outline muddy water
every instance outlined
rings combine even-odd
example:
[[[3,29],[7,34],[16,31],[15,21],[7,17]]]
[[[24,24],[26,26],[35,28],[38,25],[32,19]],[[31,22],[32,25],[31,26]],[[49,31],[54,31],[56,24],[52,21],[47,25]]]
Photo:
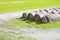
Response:
[[[46,30],[41,29],[37,28],[25,28],[13,29],[4,28],[0,28],[0,31],[7,32],[12,32],[17,33],[16,36],[23,35],[27,38],[27,37],[34,38],[37,40],[60,40],[60,29],[58,28],[57,28]],[[14,35],[14,34],[13,33],[13,35]]]

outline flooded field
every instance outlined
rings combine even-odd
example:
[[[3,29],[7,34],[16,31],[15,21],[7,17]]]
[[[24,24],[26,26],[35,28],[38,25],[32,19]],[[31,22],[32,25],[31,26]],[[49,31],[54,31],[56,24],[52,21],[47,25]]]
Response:
[[[60,40],[60,29],[59,28],[49,29],[49,30],[39,29],[39,28],[19,28],[19,29],[8,29],[8,28],[0,28],[0,38],[3,39],[5,38],[6,39],[7,38],[9,40],[11,39],[11,40]],[[1,38],[2,36],[3,38]],[[19,38],[19,37],[21,37]],[[7,37],[8,37],[8,38]]]
[[[0,40],[60,40],[60,28],[55,28],[44,30],[46,29],[38,28],[34,28],[36,27],[30,28],[26,28],[22,27],[18,26],[20,27],[16,26],[19,27],[14,29],[8,28],[6,28],[9,27],[9,25],[6,27],[1,26],[0,27]],[[22,16],[22,12],[12,12],[14,13],[6,14],[1,14],[0,17],[0,24],[3,24],[7,22],[11,22],[11,19],[16,18],[20,18]],[[15,24],[14,24],[15,26],[17,25]],[[13,27],[14,26],[12,26],[12,27]],[[28,27],[29,27],[29,26],[28,25]],[[11,26],[10,26],[10,27],[11,27]]]

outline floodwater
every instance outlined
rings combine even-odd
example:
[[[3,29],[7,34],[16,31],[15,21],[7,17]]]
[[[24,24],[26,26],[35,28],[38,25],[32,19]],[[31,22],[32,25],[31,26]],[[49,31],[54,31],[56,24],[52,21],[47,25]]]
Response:
[[[36,40],[60,40],[60,29],[59,28],[49,29],[49,30],[39,29],[39,28],[19,28],[19,29],[8,29],[8,28],[0,28],[0,31],[7,32],[9,33],[9,32],[13,32],[18,34],[14,34],[11,36],[16,35],[16,36],[23,35],[25,36],[25,38],[31,37],[30,38],[35,38]],[[0,34],[0,35],[3,35],[3,34]],[[11,35],[10,33],[9,35]],[[0,32],[1,33],[1,32]]]
[[[31,38],[35,38],[37,40],[60,40],[60,28],[55,28],[47,30],[42,29],[38,28],[23,28],[13,29],[5,28],[1,27],[3,28],[0,27],[0,37],[6,33],[3,32],[9,32],[7,33],[12,32],[14,33],[10,34],[7,35],[17,36],[16,37],[24,35],[26,39],[23,40],[26,40],[29,36]],[[18,18],[22,17],[22,12],[12,12],[14,13],[9,13],[1,14],[0,17],[0,24],[2,24],[6,21],[9,21],[14,18]],[[8,37],[11,38],[11,36]],[[17,34],[14,34],[15,33]],[[15,38],[15,37],[14,36],[14,38]]]

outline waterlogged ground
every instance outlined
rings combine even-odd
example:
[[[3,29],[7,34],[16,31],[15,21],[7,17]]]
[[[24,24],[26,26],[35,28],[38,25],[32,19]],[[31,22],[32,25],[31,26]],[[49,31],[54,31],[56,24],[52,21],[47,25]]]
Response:
[[[51,27],[54,26],[54,28],[45,30],[44,29],[39,28],[40,27],[40,25],[38,25],[36,26],[36,24],[32,24],[32,25],[25,23],[23,20],[22,22],[17,20],[18,22],[15,22],[15,20],[14,20],[14,23],[12,21],[13,18],[20,18],[22,16],[22,12],[18,12],[19,11],[21,10],[22,11],[22,10],[28,10],[28,12],[30,12],[30,10],[27,9],[35,9],[35,8],[45,8],[45,7],[59,6],[60,5],[60,2],[59,1],[55,1],[55,0],[46,0],[45,2],[44,0],[23,0],[23,1],[22,0],[21,1],[18,0],[18,1],[17,0],[0,0],[0,40],[60,40],[60,28],[55,28],[55,25],[56,27],[60,27],[60,23],[58,22],[57,23],[52,23],[50,27],[50,24],[47,25],[47,24],[46,25],[44,24],[42,26],[44,26],[44,28]],[[28,28],[26,27],[24,28],[23,26],[21,26],[22,25],[24,24],[24,26],[28,26],[28,27],[33,25],[33,28]],[[6,12],[12,12],[12,13],[6,13]],[[35,28],[35,26],[38,27],[38,28]],[[13,13],[12,11],[14,11]],[[17,12],[14,12],[17,11]],[[2,13],[4,13],[2,14]],[[18,24],[20,24],[18,25]],[[54,1],[54,2],[53,2]],[[58,2],[58,3],[57,2]],[[20,23],[21,22],[21,23]],[[25,24],[24,23],[25,23]],[[19,25],[20,25],[20,26]],[[38,26],[39,26],[39,27]]]
[[[0,40],[35,40],[35,38],[29,37],[27,37],[27,33],[29,32],[27,32],[22,29],[14,29],[16,30],[12,29],[4,28],[0,28]],[[25,36],[25,34],[26,34],[26,35]]]
[[[11,23],[10,22],[12,22],[12,20],[11,19],[13,19],[13,18],[20,18],[22,16],[22,12],[13,12],[13,13],[6,13],[6,14],[2,14],[0,15],[0,40],[60,40],[60,28],[52,28],[52,29],[47,29],[46,31],[45,29],[41,29],[41,28],[35,28],[34,26],[33,28],[27,28],[26,27],[24,28],[24,27],[20,27],[20,26],[18,26],[17,24]],[[9,22],[10,24],[8,24]],[[28,26],[28,27],[30,27]],[[29,11],[28,11],[29,12]],[[7,24],[6,23],[7,23]]]
[[[12,29],[4,28],[0,28],[0,40],[60,40],[60,29],[58,28],[57,28],[46,30],[41,29],[37,28],[24,28]]]

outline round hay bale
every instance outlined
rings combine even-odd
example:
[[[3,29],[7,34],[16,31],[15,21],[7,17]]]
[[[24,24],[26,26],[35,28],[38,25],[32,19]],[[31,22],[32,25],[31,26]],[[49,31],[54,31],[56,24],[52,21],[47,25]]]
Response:
[[[49,13],[47,9],[43,9],[48,13]]]
[[[60,9],[60,7],[57,8]]]
[[[32,13],[28,13],[28,19],[33,19],[33,17]]]
[[[41,22],[44,23],[52,22],[52,20],[50,16],[49,15],[45,15],[47,16],[42,17]]]
[[[53,10],[51,13],[54,14]]]
[[[52,22],[52,18],[48,15],[47,15],[43,17],[42,16],[41,22],[44,23]]]
[[[43,23],[47,23],[48,22],[46,18],[46,16],[44,16],[43,18],[42,16],[41,22]]]
[[[52,9],[55,10],[58,12],[58,10],[54,8]]]
[[[23,13],[22,17],[25,18],[27,18],[27,14],[25,13]]]
[[[41,20],[40,15],[36,14],[35,13],[34,20],[36,21],[40,21]]]
[[[50,15],[46,15],[45,18],[46,16],[47,22],[52,22],[52,17],[51,19]]]

